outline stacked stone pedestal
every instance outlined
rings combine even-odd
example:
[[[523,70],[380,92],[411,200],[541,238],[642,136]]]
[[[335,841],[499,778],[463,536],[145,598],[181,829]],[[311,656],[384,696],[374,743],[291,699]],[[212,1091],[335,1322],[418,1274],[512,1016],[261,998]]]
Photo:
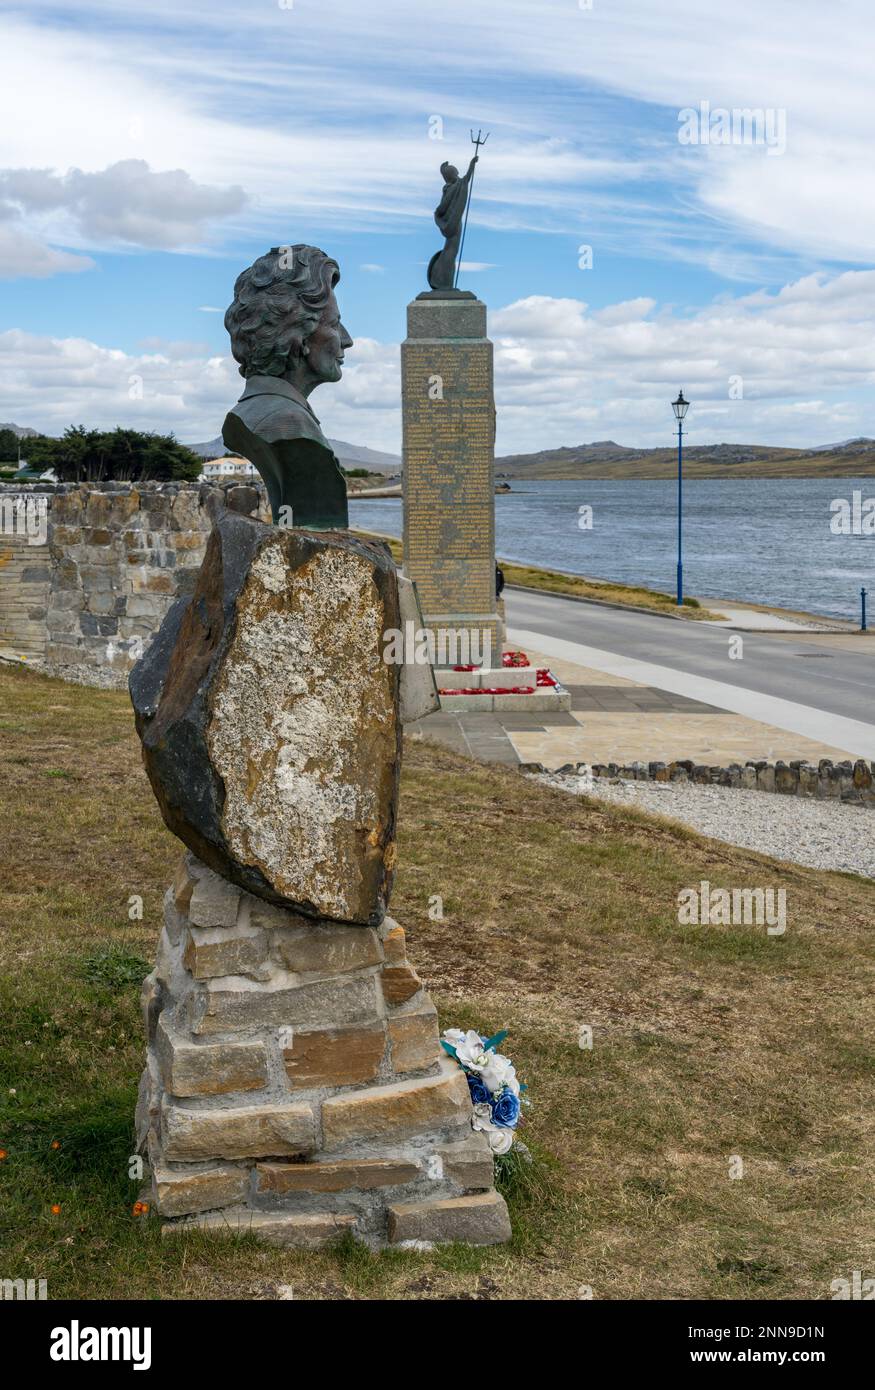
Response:
[[[165,901],[165,922],[155,969],[144,985],[143,1005],[149,1044],[137,1113],[138,1141],[151,1160],[152,1200],[168,1234],[195,1227],[256,1234],[275,1244],[318,1248],[347,1232],[375,1248],[407,1241],[497,1243],[511,1236],[506,1206],[493,1186],[493,1161],[486,1137],[471,1130],[472,1109],[464,1073],[439,1047],[436,1010],[406,957],[404,930],[388,917],[379,928],[321,922],[275,907],[228,883],[187,852]]]

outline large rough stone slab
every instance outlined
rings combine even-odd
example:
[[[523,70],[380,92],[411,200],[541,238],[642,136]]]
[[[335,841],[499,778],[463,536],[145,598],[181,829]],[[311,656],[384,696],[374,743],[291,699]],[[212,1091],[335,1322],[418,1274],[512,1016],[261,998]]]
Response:
[[[397,572],[386,547],[343,533],[315,533],[275,527],[226,510],[217,515],[193,596],[178,600],[131,676],[130,688],[147,771],[167,825],[210,869],[256,896],[310,916],[377,926],[384,914],[393,876],[400,749],[399,666],[383,662],[385,632],[400,626]]]

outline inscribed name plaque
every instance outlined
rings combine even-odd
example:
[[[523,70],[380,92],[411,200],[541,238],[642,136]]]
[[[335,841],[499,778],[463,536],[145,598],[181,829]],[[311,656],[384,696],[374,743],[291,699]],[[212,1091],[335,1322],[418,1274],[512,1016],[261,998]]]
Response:
[[[489,665],[500,648],[501,626],[495,591],[494,457],[495,414],[493,392],[492,344],[486,336],[486,306],[468,291],[427,292],[408,305],[408,337],[402,345],[404,571],[416,583],[425,624],[434,634],[440,661],[453,658]],[[453,651],[454,634],[468,634]],[[462,650],[463,641],[470,641],[470,656]],[[441,641],[447,645],[446,657],[440,655]]]

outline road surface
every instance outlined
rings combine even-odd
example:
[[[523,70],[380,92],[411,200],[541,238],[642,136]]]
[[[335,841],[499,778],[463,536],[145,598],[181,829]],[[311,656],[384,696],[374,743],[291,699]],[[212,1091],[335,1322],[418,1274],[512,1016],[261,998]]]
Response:
[[[508,588],[504,592],[508,629],[529,633],[534,648],[534,634],[576,645],[579,651],[540,650],[658,686],[806,734],[843,748],[850,737],[860,756],[875,757],[875,641],[861,636],[859,649],[848,650],[845,636],[742,633],[743,659],[729,659],[731,630]],[[836,740],[835,733],[842,726],[846,741]],[[646,663],[649,669],[634,670],[634,662]],[[610,654],[631,664],[625,669]],[[864,746],[859,743],[865,725]]]

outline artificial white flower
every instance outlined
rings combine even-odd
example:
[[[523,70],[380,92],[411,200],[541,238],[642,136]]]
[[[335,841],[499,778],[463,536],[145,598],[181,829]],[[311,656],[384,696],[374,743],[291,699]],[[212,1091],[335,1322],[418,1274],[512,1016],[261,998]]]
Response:
[[[442,1035],[443,1039],[452,1045],[455,1046],[464,1041],[465,1037],[464,1031],[456,1028],[451,1028],[444,1031]]]
[[[495,1053],[484,1051],[483,1040],[475,1030],[469,1030],[461,1041],[455,1043],[458,1061],[465,1067],[473,1071],[482,1072],[493,1060]]]
[[[508,1152],[514,1143],[514,1131],[507,1128],[494,1127],[488,1134],[488,1141],[493,1154],[500,1155]]]
[[[481,1076],[482,1081],[493,1094],[497,1093],[506,1087],[519,1097],[520,1091],[520,1085],[517,1079],[515,1068],[509,1058],[499,1054],[490,1054],[488,1065],[483,1070]]]
[[[491,1117],[491,1107],[485,1103],[480,1103],[473,1106],[472,1128],[477,1131],[489,1132],[497,1128],[493,1123]]]
[[[495,1154],[502,1154],[508,1152],[514,1141],[514,1132],[506,1127],[498,1127],[492,1122],[490,1106],[484,1102],[473,1106],[472,1129],[486,1133],[491,1151]]]

